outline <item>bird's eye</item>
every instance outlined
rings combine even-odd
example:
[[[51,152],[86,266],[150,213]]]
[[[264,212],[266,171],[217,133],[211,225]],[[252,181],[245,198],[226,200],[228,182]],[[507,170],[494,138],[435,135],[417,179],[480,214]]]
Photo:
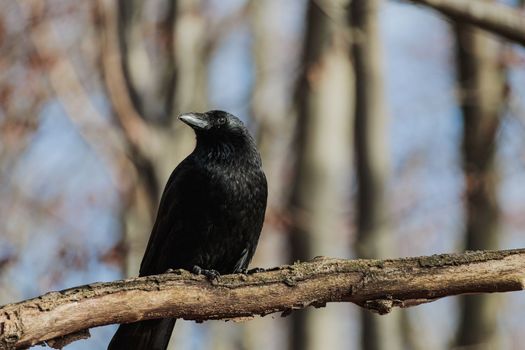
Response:
[[[221,116],[218,120],[218,124],[221,125],[225,124],[226,122],[226,118],[222,117]]]

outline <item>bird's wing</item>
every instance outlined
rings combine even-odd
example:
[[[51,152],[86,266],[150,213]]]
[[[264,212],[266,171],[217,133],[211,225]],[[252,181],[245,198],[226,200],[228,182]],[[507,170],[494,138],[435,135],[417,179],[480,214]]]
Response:
[[[181,234],[178,229],[181,225],[184,218],[184,211],[191,210],[199,200],[199,194],[203,191],[195,190],[195,186],[204,182],[198,180],[202,175],[197,167],[194,166],[190,158],[187,158],[178,165],[172,173],[167,183],[162,195],[157,215],[140,268],[140,276],[146,275],[164,273],[168,268],[175,267],[170,265],[170,252],[164,251],[168,246],[172,246],[169,242],[177,241],[177,236]]]

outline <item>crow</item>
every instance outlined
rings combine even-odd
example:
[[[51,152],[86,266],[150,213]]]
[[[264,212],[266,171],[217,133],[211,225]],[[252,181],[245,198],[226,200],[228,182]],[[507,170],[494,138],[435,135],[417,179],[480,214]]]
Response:
[[[267,183],[255,142],[242,122],[236,117],[224,111],[213,110],[205,113],[188,113],[180,115],[179,119],[191,127],[196,135],[196,146],[192,153],[174,169],[164,189],[156,218],[140,268],[140,276],[164,273],[170,269],[185,269],[194,273],[203,274],[212,279],[223,274],[245,272],[254,254],[263,224],[267,200]],[[158,319],[120,325],[109,345],[108,350],[166,350],[176,319]]]

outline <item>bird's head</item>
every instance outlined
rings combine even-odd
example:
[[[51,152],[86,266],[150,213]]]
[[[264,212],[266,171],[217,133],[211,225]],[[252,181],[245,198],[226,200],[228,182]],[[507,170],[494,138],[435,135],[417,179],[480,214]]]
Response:
[[[196,147],[193,153],[194,157],[205,157],[206,161],[212,159],[218,161],[226,161],[230,164],[233,162],[241,163],[250,162],[259,167],[261,166],[260,156],[256,148],[255,142],[244,125],[241,120],[229,113],[223,111],[214,110],[203,113],[186,113],[177,117],[192,128],[196,135],[197,142]]]
[[[238,136],[243,137],[248,133],[243,123],[236,117],[231,114],[224,111],[213,110],[203,113],[185,113],[177,117],[186,124],[193,128],[198,137],[201,136],[207,138],[218,138],[220,139]]]

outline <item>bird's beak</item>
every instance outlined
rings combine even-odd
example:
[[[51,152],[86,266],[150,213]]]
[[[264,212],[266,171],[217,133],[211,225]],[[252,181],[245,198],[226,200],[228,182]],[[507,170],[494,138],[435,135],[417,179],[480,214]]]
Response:
[[[209,123],[206,118],[204,113],[187,113],[180,115],[178,118],[185,123],[194,129],[208,129],[210,124]]]

